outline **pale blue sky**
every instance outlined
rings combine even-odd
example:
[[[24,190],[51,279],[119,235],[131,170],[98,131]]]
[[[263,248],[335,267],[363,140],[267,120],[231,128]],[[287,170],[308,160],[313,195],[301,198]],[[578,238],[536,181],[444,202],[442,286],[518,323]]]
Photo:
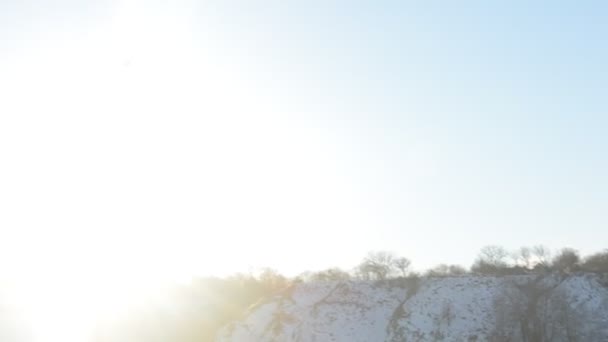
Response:
[[[156,1],[58,2],[52,6],[42,1],[0,3],[0,73],[0,86],[11,100],[0,102],[3,164],[0,197],[12,213],[2,218],[2,232],[14,246],[28,245],[30,233],[42,234],[68,252],[51,260],[65,263],[73,253],[86,253],[86,263],[105,265],[95,254],[117,249],[116,262],[141,267],[174,269],[173,263],[185,264],[180,276],[271,266],[288,273],[331,266],[352,267],[368,250],[387,249],[411,258],[418,269],[445,262],[469,265],[482,245],[499,244],[509,248],[543,243],[552,248],[571,246],[587,253],[606,248],[608,199],[607,117],[607,7],[600,2],[562,4],[555,2],[404,2],[251,1]],[[22,220],[39,211],[49,214]],[[230,259],[220,266],[214,261]]]

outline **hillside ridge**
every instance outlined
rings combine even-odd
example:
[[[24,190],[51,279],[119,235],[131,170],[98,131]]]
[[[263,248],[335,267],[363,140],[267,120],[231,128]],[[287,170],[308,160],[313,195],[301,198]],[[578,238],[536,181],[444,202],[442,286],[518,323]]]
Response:
[[[234,322],[221,329],[216,338],[217,342],[277,341],[302,342],[359,341],[561,341],[608,341],[608,284],[606,275],[588,273],[570,274],[559,273],[542,275],[477,276],[473,275],[446,277],[401,278],[382,281],[360,281],[355,280],[301,283],[252,309],[242,320]]]

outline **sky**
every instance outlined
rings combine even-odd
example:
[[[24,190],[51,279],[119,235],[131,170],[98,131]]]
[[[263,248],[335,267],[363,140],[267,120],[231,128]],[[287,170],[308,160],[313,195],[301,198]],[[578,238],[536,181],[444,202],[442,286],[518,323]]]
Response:
[[[441,263],[471,264],[482,245],[496,244],[512,249],[525,245],[543,244],[551,248],[573,247],[586,254],[606,248],[608,199],[608,119],[606,103],[608,10],[602,2],[465,2],[336,1],[61,1],[0,1],[0,263],[5,277],[30,283],[35,279],[52,279],[53,290],[30,290],[48,299],[48,292],[67,288],[66,283],[111,287],[163,280],[254,271],[267,266],[289,275],[336,266],[350,269],[370,250],[388,250],[409,258],[419,270]]]

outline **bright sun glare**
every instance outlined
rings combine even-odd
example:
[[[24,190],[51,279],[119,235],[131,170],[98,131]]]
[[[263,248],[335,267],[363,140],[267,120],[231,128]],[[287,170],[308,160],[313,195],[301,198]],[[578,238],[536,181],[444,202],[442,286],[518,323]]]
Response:
[[[318,136],[312,140],[298,124],[280,117],[281,99],[261,96],[253,82],[254,76],[223,61],[202,32],[195,41],[185,13],[155,12],[133,2],[122,2],[110,21],[80,41],[47,41],[17,61],[6,74],[12,83],[5,90],[9,107],[14,114],[9,140],[21,144],[12,157],[25,167],[6,176],[16,180],[12,202],[5,205],[15,225],[14,250],[6,253],[21,256],[14,273],[19,280],[15,293],[38,341],[80,342],[101,317],[117,318],[139,303],[146,302],[168,284],[187,281],[194,275],[219,274],[261,266],[304,268],[300,261],[276,255],[305,254],[308,261],[323,255],[310,256],[306,246],[323,243],[332,244],[341,239],[340,232],[322,230],[329,225],[356,226],[362,222],[342,222],[354,205],[327,149],[330,145]],[[295,231],[306,231],[289,250],[273,243],[287,225]],[[323,241],[314,238],[322,233]],[[29,246],[27,253],[20,246]]]
[[[34,252],[21,264],[13,294],[37,341],[83,342],[98,323],[126,315],[134,307],[147,301],[169,282],[186,280],[193,267],[187,264],[189,254],[196,246],[178,238],[190,226],[180,227],[179,213],[188,208],[172,208],[172,197],[181,195],[169,185],[160,184],[160,189],[148,189],[147,167],[173,177],[175,169],[185,165],[157,165],[155,155],[145,155],[154,151],[169,161],[180,159],[180,151],[168,152],[171,142],[164,139],[180,139],[179,136],[154,136],[176,128],[162,120],[167,112],[178,125],[181,118],[202,108],[195,98],[196,93],[215,94],[206,98],[205,109],[216,110],[231,100],[216,90],[227,85],[215,75],[217,70],[205,66],[204,58],[188,41],[188,31],[182,22],[156,23],[155,19],[170,20],[170,16],[156,16],[143,12],[131,2],[123,2],[108,27],[103,27],[86,41],[43,48],[44,62],[23,66],[17,87],[28,91],[15,92],[23,98],[13,98],[15,109],[39,122],[33,133],[41,141],[47,139],[54,144],[41,147],[39,154],[46,159],[49,178],[31,186],[41,186],[52,198],[46,198],[54,203],[34,224],[60,223],[48,234],[53,250],[29,240],[27,230],[19,238],[28,242]],[[178,227],[170,238],[155,228],[169,223]],[[159,206],[172,209],[165,217],[148,212]],[[67,205],[72,213],[67,219],[54,210]],[[50,258],[37,266],[35,260],[46,255]],[[31,276],[21,271],[29,268],[35,269]],[[193,262],[204,267],[204,260],[198,259]],[[216,271],[223,266],[214,260]],[[70,127],[79,127],[80,131],[73,131]],[[144,146],[156,142],[158,146]],[[28,102],[26,97],[37,99]]]

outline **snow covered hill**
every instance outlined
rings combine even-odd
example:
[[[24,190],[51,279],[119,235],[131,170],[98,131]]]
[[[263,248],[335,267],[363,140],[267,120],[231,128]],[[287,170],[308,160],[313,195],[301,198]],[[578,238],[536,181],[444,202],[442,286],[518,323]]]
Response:
[[[594,274],[572,275],[528,275],[493,277],[485,276],[464,276],[460,277],[395,279],[382,282],[358,281],[313,283],[295,285],[281,295],[258,305],[242,320],[224,327],[218,334],[217,342],[274,341],[313,342],[346,341],[598,341],[608,341],[608,284],[605,277]]]

